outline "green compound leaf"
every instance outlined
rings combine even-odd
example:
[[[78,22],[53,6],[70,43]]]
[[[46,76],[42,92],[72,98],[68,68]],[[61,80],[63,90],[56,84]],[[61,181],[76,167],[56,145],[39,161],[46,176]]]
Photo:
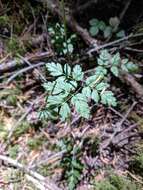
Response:
[[[122,71],[128,72],[128,70],[126,66],[126,64],[122,64],[121,67]]]
[[[49,111],[47,110],[43,110],[39,112],[39,116],[37,116],[41,119],[45,119],[49,118]]]
[[[107,50],[105,49],[106,50],[102,50],[99,56],[101,60],[102,59],[104,61],[108,61],[109,60],[111,56]]]
[[[114,76],[118,77],[119,75],[119,71],[118,67],[114,66],[112,66],[111,69],[110,69]]]
[[[109,23],[112,28],[118,27],[118,26],[120,22],[118,17],[112,17],[109,19]]]
[[[126,31],[123,30],[119,31],[116,35],[116,37],[120,38],[125,37],[125,32]]]
[[[86,82],[86,85],[92,88],[101,81],[104,77],[103,73],[99,74],[96,74],[87,78],[85,84]]]
[[[93,90],[91,96],[92,99],[97,103],[98,103],[100,98],[97,90]]]
[[[81,174],[76,170],[75,170],[71,173],[70,171],[68,181],[68,186],[69,190],[75,190],[75,188],[78,182],[78,176]]]
[[[98,65],[99,65],[103,66],[104,64],[104,60],[103,60],[99,58],[97,59]]]
[[[112,28],[113,27],[107,26],[104,31],[104,38],[108,38],[109,37],[112,35]]]
[[[68,77],[71,75],[71,67],[67,64],[65,64],[64,67],[64,72],[67,78]]]
[[[104,31],[106,27],[106,24],[102,21],[100,21],[98,25],[99,29],[102,31]]]
[[[73,45],[74,44],[70,43],[67,45],[68,51],[69,53],[73,53],[74,49]]]
[[[70,109],[69,105],[66,103],[65,103],[61,106],[60,110],[59,114],[60,114],[62,121],[64,121],[69,117],[71,112]]]
[[[126,65],[126,67],[128,70],[128,72],[134,72],[138,71],[138,66],[132,62],[128,62]]]
[[[98,26],[92,26],[89,31],[91,32],[89,33],[93,36],[96,36],[98,34],[99,30]]]
[[[73,167],[79,170],[82,170],[83,169],[83,165],[75,159],[73,159],[71,164],[72,164]],[[77,176],[80,177],[80,175]]]
[[[107,73],[107,69],[101,66],[97,66],[99,67],[96,67],[96,74],[100,75],[101,74],[106,75]]]
[[[89,87],[84,87],[82,90],[82,94],[88,98],[92,97],[91,96],[91,88]]]
[[[104,66],[108,66],[109,65],[109,61],[100,59],[100,58],[97,59],[98,65]]]
[[[72,97],[71,102],[74,106],[76,102],[79,101],[87,102],[87,100],[86,96],[80,93],[76,94],[76,95]]]
[[[113,56],[111,59],[111,64],[114,66],[118,66],[120,64],[121,58],[120,60],[120,55],[121,54],[117,53],[114,55]]]
[[[131,72],[137,72],[138,70],[138,66],[132,62],[128,62],[130,61],[127,59],[123,59],[122,62],[121,69],[124,71],[133,73]]]
[[[64,100],[64,96],[60,95],[56,95],[58,96],[49,96],[47,100],[47,103],[50,105],[57,105],[62,104],[62,103]]]
[[[76,65],[73,69],[72,75],[73,79],[77,81],[81,81],[83,79],[84,73],[83,74],[82,69],[80,65]]]
[[[83,94],[79,93],[80,94],[76,94],[73,98],[72,96],[71,102],[75,107],[75,108],[77,112],[78,113],[83,117],[87,119],[89,118],[90,114],[90,110],[88,105],[87,100],[85,96]]]
[[[101,95],[101,103],[102,103],[109,106],[114,106],[115,107],[117,105],[116,98],[115,98],[113,93],[110,91],[106,91],[102,94]]]
[[[54,90],[53,88],[52,94],[57,94],[63,92],[71,93],[70,92],[70,91],[75,90],[77,88],[77,84],[76,81],[65,80],[67,79],[63,76],[62,77],[58,77],[58,79],[52,83],[56,84],[54,86]]]
[[[61,65],[62,64],[52,62],[51,63],[47,63],[46,66],[46,67],[52,76],[59,76],[63,75],[63,69]]]
[[[125,64],[129,62],[129,59],[125,58],[126,59],[122,59],[121,63],[122,61],[122,64]]]
[[[105,90],[105,89],[109,87],[109,84],[105,83],[106,82],[102,82],[100,83],[96,86],[96,90],[99,91]]]
[[[72,157],[72,159],[69,164],[70,164],[70,169],[67,173],[68,186],[69,190],[75,190],[77,184],[81,177],[82,172],[83,168],[83,165],[80,160],[74,159]]]
[[[99,24],[99,23],[98,19],[96,19],[94,18],[90,20],[89,23],[91,26],[95,26]]]
[[[42,85],[47,92],[51,92],[53,90],[54,86],[54,82],[47,82]]]

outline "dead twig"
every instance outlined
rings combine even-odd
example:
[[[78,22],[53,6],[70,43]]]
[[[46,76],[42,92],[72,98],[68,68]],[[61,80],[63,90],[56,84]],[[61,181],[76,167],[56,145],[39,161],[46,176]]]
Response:
[[[1,74],[8,71],[13,69],[18,66],[24,66],[26,65],[25,61],[21,59],[17,60],[15,58],[15,60],[7,62],[7,63],[0,64],[0,74]],[[28,56],[24,58],[31,63],[38,62],[45,59],[53,57],[53,53],[49,51],[45,52],[39,53],[37,53],[31,56]]]
[[[124,172],[130,175],[130,177],[131,177],[139,183],[143,185],[143,183],[142,179],[140,179],[135,175],[128,171]]]
[[[123,124],[126,120],[130,113],[133,109],[137,103],[138,102],[134,102],[130,108],[128,110],[124,117],[125,118],[120,119],[122,120],[118,122],[114,125],[115,127],[113,134],[109,137],[111,138],[109,138],[102,143],[100,148],[100,152],[102,152],[104,148],[105,150],[112,142],[115,136],[121,132],[122,130],[122,128],[121,128]]]
[[[22,69],[16,72],[11,76],[9,77],[6,83],[7,84],[11,83],[16,77],[23,73],[31,70],[38,67],[45,65],[45,63],[44,62],[40,62],[40,63],[32,65],[31,65],[28,67]]]
[[[132,38],[142,37],[143,35],[143,33],[138,33],[136,34],[131,34],[120,39],[113,41],[110,42],[96,47],[92,48],[86,52],[86,54],[91,56],[92,53],[95,53],[102,49],[107,48],[113,46],[117,44],[120,44],[122,42],[127,41]]]
[[[39,75],[44,82],[46,82],[46,79],[44,75],[37,69],[36,70],[37,74]],[[30,66],[31,66],[33,65],[29,62],[31,61],[29,61],[22,56],[20,55],[18,56]]]
[[[66,150],[62,150],[64,151],[61,151],[52,155],[45,159],[40,161],[38,161],[38,163],[32,165],[30,168],[34,168],[44,164],[49,165],[47,164],[52,164],[59,160],[63,157],[64,153],[66,153]]]
[[[32,181],[33,181],[35,185],[35,181],[36,183],[36,187],[38,183],[41,186],[37,186],[40,187],[41,190],[62,190],[58,187],[48,179],[44,177],[38,173],[24,166],[20,163],[19,162],[8,157],[3,155],[0,155],[0,160],[1,160],[8,163],[9,164],[10,164],[15,167],[19,169],[26,174],[28,174],[28,176],[32,176],[30,178],[28,177]]]
[[[126,83],[130,86],[131,86],[134,91],[135,93],[136,91],[136,94],[142,98],[143,96],[143,89],[142,85],[141,85],[137,82],[133,76],[127,73],[123,74],[120,78],[121,80],[126,81]]]

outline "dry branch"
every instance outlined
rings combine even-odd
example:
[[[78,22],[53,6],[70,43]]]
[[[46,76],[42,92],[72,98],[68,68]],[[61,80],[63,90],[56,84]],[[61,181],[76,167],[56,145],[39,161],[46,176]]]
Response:
[[[0,64],[0,74],[2,74],[3,73],[11,70],[18,66],[25,66],[26,64],[24,60],[19,59],[17,60],[10,61],[6,63]],[[48,52],[43,52],[35,54],[34,55],[25,57],[26,60],[32,63],[40,61],[45,59],[45,60],[52,57],[53,56],[53,52],[47,51]]]
[[[120,79],[124,81],[128,84],[126,85],[129,85],[131,87],[134,92],[136,92],[137,95],[141,97],[143,97],[143,86],[139,84],[133,76],[127,73],[122,76],[124,77]]]
[[[0,160],[1,160],[8,163],[9,164],[10,164],[15,167],[19,169],[26,174],[28,174],[30,176],[35,179],[34,182],[38,180],[38,181],[41,185],[43,188],[40,189],[45,190],[43,189],[48,190],[62,190],[59,188],[53,183],[48,179],[44,177],[38,173],[27,168],[17,161],[10,158],[6,156],[0,155]]]
[[[45,63],[44,62],[40,62],[40,63],[35,64],[22,69],[15,73],[11,76],[9,77],[6,83],[7,84],[8,84],[13,81],[16,77],[23,73],[31,70],[37,67],[39,67],[45,65]]]

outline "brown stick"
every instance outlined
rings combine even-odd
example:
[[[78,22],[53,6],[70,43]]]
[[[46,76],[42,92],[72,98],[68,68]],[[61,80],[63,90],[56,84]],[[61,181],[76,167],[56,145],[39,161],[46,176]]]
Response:
[[[41,185],[44,187],[41,189],[50,190],[60,190],[62,189],[58,187],[50,180],[44,177],[38,173],[34,171],[33,171],[28,168],[24,166],[20,163],[15,160],[12,159],[6,156],[2,155],[0,155],[0,160],[7,162],[7,163],[12,165],[12,166],[16,167],[21,170],[26,174],[29,174],[27,175],[34,177],[32,178],[36,179],[36,182],[38,179],[39,184],[41,181]]]
[[[8,71],[13,69],[17,66],[20,65],[18,66],[22,66],[26,65],[25,61],[20,59],[18,60],[16,60],[10,61],[6,63],[0,64],[0,74],[1,74]],[[31,56],[25,57],[26,60],[32,63],[35,62],[43,60],[49,58],[53,56],[53,53],[49,51],[50,52],[44,52],[35,54]]]
[[[143,86],[139,84],[133,76],[127,73],[121,76],[123,77],[121,78],[119,78],[127,83],[127,85],[131,86],[131,88],[132,88],[134,92],[136,92],[137,95],[141,97],[143,97]]]

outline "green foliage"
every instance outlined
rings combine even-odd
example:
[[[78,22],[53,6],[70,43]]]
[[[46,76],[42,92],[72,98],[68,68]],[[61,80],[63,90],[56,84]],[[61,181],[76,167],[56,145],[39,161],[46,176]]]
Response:
[[[84,138],[83,142],[83,146],[82,147],[86,149],[87,155],[90,155],[92,157],[96,157],[98,154],[99,149],[99,145],[100,141],[95,134],[91,134],[93,135]]]
[[[0,138],[1,140],[5,140],[7,136],[8,132],[5,128],[4,122],[0,119]]]
[[[109,24],[110,25],[106,25],[105,22],[99,20],[94,18],[89,21],[90,27],[90,29],[89,30],[92,36],[96,36],[100,33],[103,34],[104,38],[108,38],[112,36],[115,32],[116,33],[116,37],[120,38],[124,36],[125,36],[125,34],[124,30],[121,30],[117,32],[118,27],[119,23],[119,21],[117,17],[112,17],[111,19],[110,17]]]
[[[124,71],[133,73],[138,71],[138,66],[136,65],[132,62],[127,59],[122,59],[122,62],[121,69]]]
[[[62,120],[69,118],[71,112],[70,110],[72,106],[74,106],[76,111],[83,117],[88,119],[90,116],[90,109],[88,103],[91,99],[96,103],[101,102],[106,105],[111,105],[115,106],[116,105],[116,101],[113,95],[114,94],[109,91],[108,90],[106,95],[106,89],[110,86],[105,82],[104,81],[104,76],[102,73],[98,73],[93,75],[86,78],[85,82],[83,82],[83,78],[85,77],[81,67],[77,64],[73,69],[68,65],[66,64],[63,66],[58,63],[53,63],[53,62],[47,64],[47,68],[51,75],[55,77],[56,75],[56,80],[52,82],[48,82],[43,85],[48,94],[47,98],[46,99],[46,107],[44,111],[40,113],[40,117],[43,118],[43,117],[56,119],[59,114]],[[79,87],[82,82],[83,86]],[[109,98],[110,100],[107,99]]]
[[[99,72],[103,72],[101,73],[105,74],[107,73],[107,69],[111,71],[111,72],[114,76],[118,77],[120,73],[125,72],[137,72],[138,70],[138,66],[132,62],[127,59],[121,59],[120,55],[121,54],[117,53],[113,55],[112,55],[106,50],[102,50],[97,61],[98,61],[98,65],[101,65],[96,68],[98,71]]]
[[[68,180],[67,179],[68,183],[68,186],[69,190],[74,190],[76,185],[77,185],[77,184],[81,177],[81,173],[83,168],[83,166],[79,160],[73,158],[70,162],[70,164],[69,162],[70,168],[67,174]]]
[[[81,153],[81,149],[77,146],[74,145],[74,141],[72,141],[72,139],[65,139],[61,141],[60,140],[59,145],[62,150],[66,150],[66,152],[61,162],[61,166],[62,166],[65,172],[64,171],[64,176],[67,181],[68,185],[68,189],[70,190],[74,190],[79,181],[80,181],[83,168],[84,167],[79,158],[79,154]]]
[[[16,159],[17,155],[19,151],[19,145],[13,145],[15,146],[10,146],[8,149],[9,156],[14,159]]]
[[[28,131],[30,128],[31,127],[29,123],[25,121],[24,121],[20,124],[19,125],[14,132],[15,139],[16,138],[18,138],[19,137]]]
[[[133,158],[133,160],[130,165],[131,165],[131,170],[135,172],[143,177],[143,171],[142,173],[143,169],[143,152],[139,152],[138,155]]]
[[[13,36],[8,40],[7,41],[7,52],[12,53],[12,55],[20,54],[24,54],[25,52],[25,48],[23,43],[18,38],[18,36]]]
[[[45,165],[40,165],[37,169],[38,173],[42,174],[41,175],[46,177],[50,175],[51,167],[51,165],[47,165],[43,164]]]
[[[2,27],[6,26],[9,22],[10,20],[8,16],[6,15],[2,15],[4,16],[0,16],[0,26]]]
[[[5,99],[6,99],[6,100],[9,105],[16,106],[18,97],[21,93],[21,90],[17,88],[13,89],[7,89],[1,90],[0,95],[0,100]]]
[[[125,59],[122,60],[119,53],[112,55],[106,50],[102,50],[97,61],[98,65],[95,69],[95,72],[88,76],[83,72],[80,65],[75,65],[72,69],[68,64],[62,65],[59,63],[52,62],[46,64],[47,71],[56,79],[52,82],[47,82],[43,84],[43,86],[48,94],[46,98],[46,106],[40,113],[40,118],[56,119],[60,116],[61,120],[64,121],[71,117],[71,110],[73,106],[77,113],[82,117],[88,119],[90,116],[90,111],[89,104],[91,100],[96,104],[101,103],[108,106],[117,106],[116,98],[114,96],[113,92],[109,90],[110,85],[107,82],[109,74],[112,73],[115,77],[119,76],[121,72],[128,72],[137,69],[137,66],[133,63]]]
[[[122,177],[114,174],[112,176],[111,174],[108,178],[96,183],[95,188],[95,190],[139,190],[136,184],[129,180],[130,179],[124,178]]]
[[[7,98],[7,103],[11,105],[16,106],[17,102],[17,96],[15,95],[9,95]]]
[[[27,143],[28,147],[32,150],[38,149],[41,145],[42,147],[42,145],[44,141],[43,137],[37,137],[35,138],[30,138]]]
[[[51,41],[55,48],[57,53],[61,55],[63,55],[72,54],[74,50],[74,43],[76,39],[76,35],[75,34],[71,35],[67,38],[66,33],[64,27],[64,25],[62,24],[56,23],[55,26],[52,26],[48,28],[49,33],[52,39]]]

